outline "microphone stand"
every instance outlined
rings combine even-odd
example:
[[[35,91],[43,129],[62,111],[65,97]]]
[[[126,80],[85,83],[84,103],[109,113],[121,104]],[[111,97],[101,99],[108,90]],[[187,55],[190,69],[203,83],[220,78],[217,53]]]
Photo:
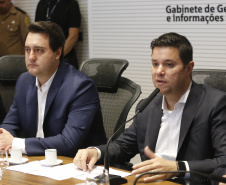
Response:
[[[106,146],[105,155],[104,166],[106,170],[109,170],[109,166],[108,153],[108,148],[111,141],[116,134],[117,133],[118,133],[119,130],[124,126],[125,126],[125,124],[132,120],[132,118],[133,120],[135,116],[136,118],[136,115],[141,111],[139,110],[138,110],[135,115],[124,123],[118,128],[116,132],[115,131],[114,133],[109,139]]]
[[[103,174],[105,174],[106,169],[108,173],[109,173],[109,161],[108,148],[111,141],[118,131],[127,123],[136,117],[137,115],[140,111],[139,109],[134,116],[122,124],[114,133],[109,139],[107,143],[105,152],[104,165],[104,169]],[[123,178],[122,177],[117,175],[113,175],[109,174],[109,181],[110,183],[110,185],[117,185],[127,183],[127,180]]]

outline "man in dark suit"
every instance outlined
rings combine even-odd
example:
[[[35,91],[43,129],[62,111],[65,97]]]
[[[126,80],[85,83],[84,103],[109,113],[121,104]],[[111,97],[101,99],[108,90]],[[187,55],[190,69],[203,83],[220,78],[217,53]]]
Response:
[[[29,25],[27,38],[25,44],[25,58],[28,71],[20,76],[17,82],[15,96],[13,103],[0,129],[0,147],[7,149],[11,146],[22,148],[24,153],[28,155],[44,155],[45,149],[52,148],[57,149],[58,155],[70,156],[74,156],[78,149],[91,145],[102,144],[106,143],[106,138],[103,126],[100,104],[97,90],[92,80],[84,74],[62,60],[65,39],[61,28],[56,24],[52,22],[37,22]],[[22,134],[25,138],[16,138]]]
[[[130,127],[114,141],[109,146],[109,157],[111,162],[128,162],[135,154],[140,153],[142,162],[133,166],[132,174],[136,175],[150,171],[166,171],[189,170],[197,171],[207,173],[212,173],[215,167],[224,160],[226,153],[226,93],[202,84],[196,84],[192,79],[191,74],[194,66],[193,57],[193,50],[191,45],[187,38],[176,33],[167,33],[152,41],[151,45],[152,51],[152,79],[155,86],[160,89],[160,92],[146,108],[144,111],[137,115]],[[84,170],[91,169],[97,160],[103,161],[106,145],[102,145],[95,148],[91,148],[79,150],[74,159],[75,165]],[[145,182],[171,178],[175,176],[189,177],[190,174],[169,173],[165,174],[152,175],[144,178]],[[137,106],[138,110],[142,102],[142,100]],[[88,158],[89,160],[88,167],[86,164]]]

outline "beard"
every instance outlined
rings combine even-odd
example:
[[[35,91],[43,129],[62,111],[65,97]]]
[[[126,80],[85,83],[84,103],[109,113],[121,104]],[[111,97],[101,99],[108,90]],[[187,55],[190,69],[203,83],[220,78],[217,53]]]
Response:
[[[5,6],[4,7],[0,7],[0,14],[4,14],[8,13],[10,9],[12,4],[10,3]]]

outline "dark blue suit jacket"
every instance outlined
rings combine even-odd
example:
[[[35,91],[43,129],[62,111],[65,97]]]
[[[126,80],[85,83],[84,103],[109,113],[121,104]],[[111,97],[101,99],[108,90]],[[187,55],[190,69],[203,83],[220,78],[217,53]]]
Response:
[[[44,118],[43,129],[45,138],[36,138],[37,126],[37,113],[38,109],[37,98],[37,88],[35,84],[36,78],[28,72],[25,73],[20,76],[17,82],[15,95],[13,103],[1,127],[9,131],[13,136],[17,137],[22,133],[25,138],[25,146],[28,155],[44,155],[44,150],[48,148],[56,148],[59,155],[74,157],[78,149],[92,145],[107,143],[102,121],[102,117],[99,99],[98,92],[92,80],[84,74],[76,69],[72,66],[65,63],[61,62],[49,90],[47,97]]]
[[[177,155],[176,160],[179,161],[187,161],[191,170],[206,173],[212,173],[215,168],[220,164],[224,163],[226,154],[226,93],[222,91],[212,88],[206,85],[197,84],[193,82],[187,101],[184,108],[182,116]],[[109,145],[109,157],[112,162],[122,162],[129,161],[135,154],[139,153],[142,161],[150,159],[144,154],[144,146],[149,146],[154,153],[161,124],[161,118],[163,113],[162,106],[162,95],[157,95],[142,113],[138,114],[129,128]],[[98,146],[103,154],[101,160],[103,160],[103,158],[106,146],[104,145]],[[138,109],[141,104],[138,104]]]

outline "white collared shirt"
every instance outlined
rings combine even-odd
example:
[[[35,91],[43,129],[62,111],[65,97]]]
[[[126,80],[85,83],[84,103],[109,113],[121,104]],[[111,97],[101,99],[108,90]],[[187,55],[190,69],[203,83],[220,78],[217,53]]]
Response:
[[[167,108],[166,101],[163,95],[163,98],[162,103],[163,115],[161,119],[162,123],[161,123],[158,137],[156,145],[155,154],[162,158],[173,161],[175,161],[177,156],[178,151],[179,135],[180,135],[181,121],[184,107],[188,97],[191,87],[192,82],[191,82],[189,87],[182,97],[180,99],[174,106],[174,110],[170,111]],[[188,162],[184,161],[186,166],[186,169],[189,170]]]
[[[38,98],[38,109],[37,126],[38,124],[37,130],[36,137],[43,138],[44,138],[43,125],[45,109],[46,102],[47,96],[50,86],[51,85],[54,78],[56,71],[51,77],[44,85],[40,86],[40,85],[37,78],[36,77],[36,82]]]
[[[36,76],[36,80],[38,104],[38,108],[37,125],[37,130],[36,137],[43,138],[44,138],[43,125],[45,109],[46,101],[49,89],[55,76],[57,69],[55,72],[45,84],[41,86],[40,85]],[[25,145],[25,139],[23,138],[16,138],[16,136],[13,140],[12,145],[12,147],[21,148],[23,153],[26,154]]]

